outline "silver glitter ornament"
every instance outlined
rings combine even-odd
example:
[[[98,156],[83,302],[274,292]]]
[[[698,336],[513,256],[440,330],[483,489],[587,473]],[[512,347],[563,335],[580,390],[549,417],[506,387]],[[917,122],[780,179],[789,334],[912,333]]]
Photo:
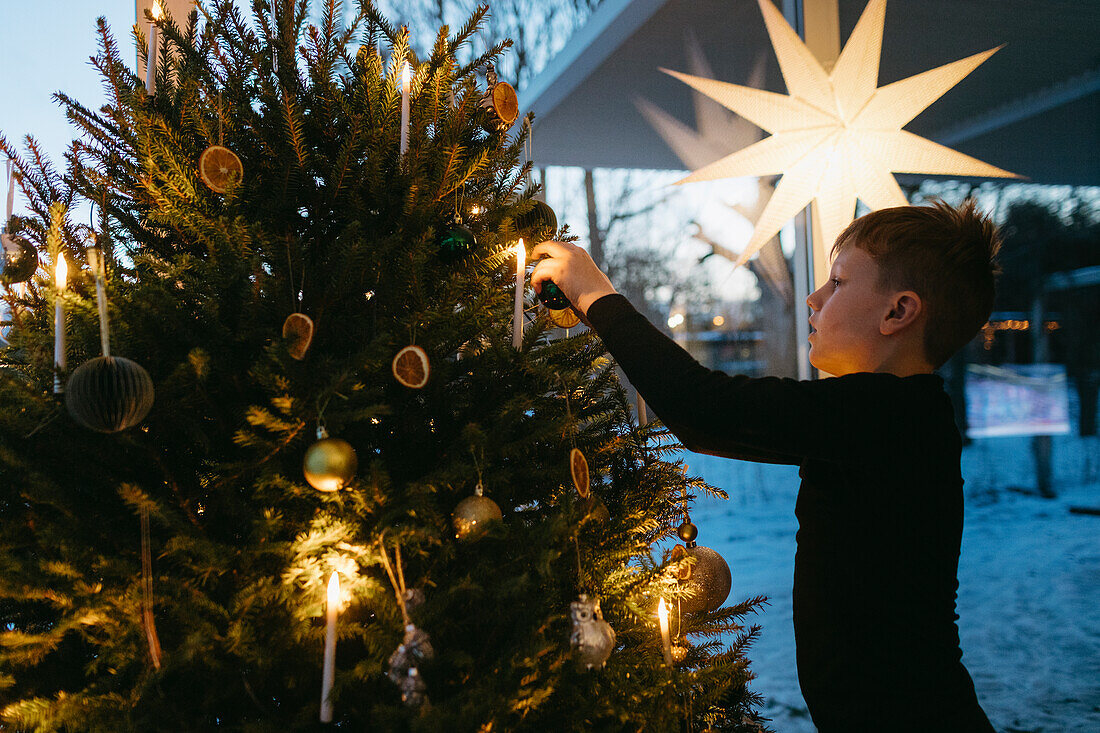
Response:
[[[502,520],[502,513],[500,508],[494,501],[483,494],[483,486],[479,483],[475,490],[475,494],[462,500],[456,507],[453,513],[452,522],[458,540],[463,541],[476,540],[483,535],[491,524]]]
[[[680,588],[685,589],[689,593],[679,599],[680,612],[690,613],[704,611],[709,612],[718,609],[729,595],[732,585],[732,578],[730,568],[721,555],[711,548],[696,545],[693,541],[689,546],[676,546],[672,553],[672,561],[679,561],[687,557],[695,558],[695,564],[689,568],[686,563],[677,571],[676,576]]]
[[[409,671],[434,657],[434,650],[431,644],[429,635],[411,623],[406,625],[404,637],[402,642],[388,660],[388,677],[399,686],[407,676]]]
[[[586,594],[581,594],[576,601],[571,603],[571,612],[573,628],[570,640],[571,647],[576,651],[579,661],[589,669],[604,666],[614,647],[616,640],[616,635],[610,624],[603,620],[599,602],[588,598]]]
[[[426,684],[420,676],[417,668],[414,667],[409,669],[407,675],[403,678],[399,684],[401,691],[402,702],[409,707],[420,707],[428,703],[428,698],[426,694]]]

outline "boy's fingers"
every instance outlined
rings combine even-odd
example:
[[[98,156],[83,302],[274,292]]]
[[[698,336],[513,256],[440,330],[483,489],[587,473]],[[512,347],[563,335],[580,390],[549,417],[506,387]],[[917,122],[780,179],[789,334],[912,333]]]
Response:
[[[541,292],[541,285],[544,281],[553,279],[553,273],[555,269],[556,262],[551,259],[544,259],[537,263],[531,274],[530,279],[531,285],[537,292]]]
[[[537,259],[541,256],[553,257],[566,255],[569,251],[564,243],[552,240],[547,240],[534,247],[531,254],[532,259]]]

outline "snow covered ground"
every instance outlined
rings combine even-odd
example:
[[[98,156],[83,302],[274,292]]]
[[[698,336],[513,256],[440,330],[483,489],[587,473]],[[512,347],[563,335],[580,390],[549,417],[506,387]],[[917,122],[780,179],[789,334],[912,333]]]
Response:
[[[959,577],[958,614],[964,662],[973,676],[980,701],[998,732],[1100,731],[1100,517],[1069,513],[1070,505],[1100,507],[1100,438],[1054,437],[1054,485],[1059,497],[1050,501],[1018,490],[1035,484],[1029,438],[990,438],[977,441],[963,451],[966,509]],[[686,453],[689,471],[730,492],[730,501],[700,499],[692,516],[700,529],[699,542],[717,549],[730,565],[735,580],[731,600],[763,594],[771,601],[757,620],[763,627],[762,639],[748,652],[757,678],[752,685],[768,699],[763,713],[773,719],[772,727],[782,733],[814,732],[797,683],[791,602],[796,523],[794,507],[798,484],[797,467],[761,465]]]

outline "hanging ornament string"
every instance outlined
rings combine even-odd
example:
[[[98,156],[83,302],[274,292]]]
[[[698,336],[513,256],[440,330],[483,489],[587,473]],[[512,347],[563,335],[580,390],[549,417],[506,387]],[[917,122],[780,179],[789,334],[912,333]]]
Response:
[[[533,130],[529,116],[525,116],[522,125],[524,136],[524,162],[526,169],[526,174],[528,189],[534,185],[531,175],[532,163],[533,134]]]
[[[222,92],[219,88],[218,95],[217,111],[218,119],[219,145],[224,147],[223,113],[222,104]]]
[[[399,541],[395,542],[394,557],[394,564],[391,565],[385,545],[384,536],[379,539],[379,548],[383,566],[394,590],[397,603],[402,615],[404,626],[411,623],[405,599],[407,591],[403,572],[401,551]],[[396,573],[394,567],[396,565]]]
[[[151,547],[149,523],[149,511],[148,506],[143,504],[140,511],[141,545],[143,625],[145,629],[151,657],[154,667],[159,671],[161,667],[161,648],[155,625],[153,610],[153,582],[151,566]]]

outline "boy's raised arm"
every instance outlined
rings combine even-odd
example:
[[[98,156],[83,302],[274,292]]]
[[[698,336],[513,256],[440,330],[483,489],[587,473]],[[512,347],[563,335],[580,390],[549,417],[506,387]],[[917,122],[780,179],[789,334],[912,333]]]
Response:
[[[834,460],[853,450],[853,432],[868,433],[869,426],[861,423],[856,401],[868,395],[849,395],[836,379],[807,382],[773,377],[749,378],[707,369],[644,317],[611,284],[583,249],[567,243],[545,242],[533,249],[532,257],[545,256],[532,273],[532,283],[537,291],[546,280],[554,280],[601,339],[651,408],[687,448],[699,452],[762,462],[800,464],[805,457]]]

